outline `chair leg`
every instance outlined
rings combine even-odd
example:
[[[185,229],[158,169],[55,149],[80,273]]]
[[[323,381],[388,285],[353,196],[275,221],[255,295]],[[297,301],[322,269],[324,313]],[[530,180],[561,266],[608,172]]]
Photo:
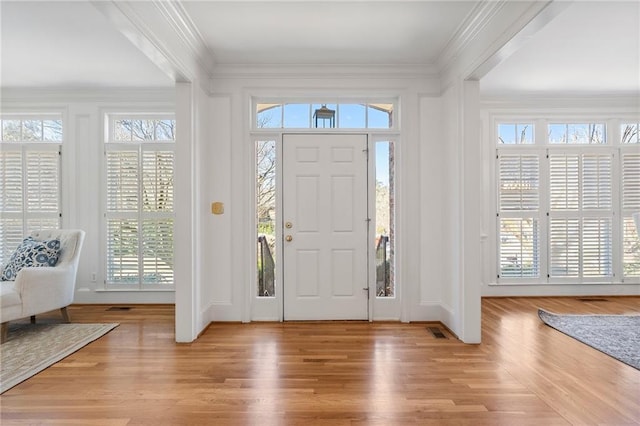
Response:
[[[7,322],[1,324],[0,337],[0,342],[2,343],[6,341],[8,336],[8,327],[9,323]]]
[[[34,315],[33,314],[30,318],[30,320],[31,324],[35,324],[36,322],[36,316]]]
[[[64,322],[66,323],[70,323],[70,317],[68,312],[67,307],[62,307],[64,308],[60,308],[61,314]]]

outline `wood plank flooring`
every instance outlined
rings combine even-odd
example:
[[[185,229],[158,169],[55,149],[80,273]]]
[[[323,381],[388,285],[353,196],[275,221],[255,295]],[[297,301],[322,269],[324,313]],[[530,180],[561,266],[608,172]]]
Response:
[[[213,323],[194,344],[174,344],[173,306],[135,304],[130,311],[107,311],[108,305],[73,306],[68,309],[73,322],[121,322],[119,328],[0,396],[1,425],[38,424],[69,425],[403,425],[640,425],[640,372],[574,340],[542,324],[535,315],[538,307],[561,313],[640,313],[640,297],[605,297],[606,301],[581,301],[575,298],[495,298],[483,300],[483,344],[465,346],[445,331],[449,339],[436,339],[423,323],[316,322],[288,323]],[[41,321],[58,321],[58,312],[37,318]]]

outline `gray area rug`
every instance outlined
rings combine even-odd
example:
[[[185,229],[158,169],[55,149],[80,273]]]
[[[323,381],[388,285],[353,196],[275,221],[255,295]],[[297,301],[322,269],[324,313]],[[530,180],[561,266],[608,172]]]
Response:
[[[14,386],[36,374],[102,336],[117,326],[119,324],[30,324],[10,323],[8,337],[6,341],[0,345],[0,393],[3,393]]]
[[[551,327],[635,368],[640,370],[640,315],[563,315],[551,313],[539,308],[538,313],[541,320]]]

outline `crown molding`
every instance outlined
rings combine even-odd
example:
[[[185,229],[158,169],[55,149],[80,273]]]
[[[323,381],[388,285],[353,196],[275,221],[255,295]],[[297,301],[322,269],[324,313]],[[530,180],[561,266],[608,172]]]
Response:
[[[213,79],[255,79],[286,78],[307,79],[348,78],[360,79],[369,78],[404,79],[421,79],[430,78],[437,79],[439,75],[436,67],[430,64],[410,65],[378,64],[365,65],[359,64],[348,65],[340,64],[329,65],[291,64],[225,64],[216,66],[213,73]]]
[[[565,110],[573,112],[588,110],[612,112],[622,110],[631,113],[640,114],[640,93],[576,93],[567,92],[565,93],[555,92],[551,94],[547,93],[525,93],[498,95],[481,95],[481,109],[512,111],[517,110],[529,110],[539,108],[549,113],[559,110]]]
[[[442,50],[436,61],[439,71],[450,68],[453,61],[457,59],[461,52],[492,20],[497,13],[504,5],[506,0],[483,0],[478,2],[461,23],[456,30],[451,38]]]
[[[212,53],[209,49],[202,35],[181,2],[177,0],[166,1],[154,0],[153,3],[160,11],[184,45],[188,48],[191,54],[209,76],[213,75],[213,71],[215,64],[215,59]]]
[[[138,103],[159,103],[173,106],[175,102],[175,88],[133,88],[125,87],[97,88],[93,87],[41,88],[1,87],[0,94],[3,105],[13,103],[48,102],[64,103],[73,101],[82,102],[117,102],[122,101]]]
[[[488,72],[518,49],[532,36],[565,9],[572,1],[534,0],[520,1],[498,0],[482,0],[470,13],[460,26],[439,57],[438,63],[442,83],[441,92],[459,80],[478,80]]]
[[[107,17],[118,30],[135,46],[175,82],[196,82],[207,92],[214,60],[201,35],[181,4],[175,0],[167,1],[155,0],[149,1],[91,0],[92,4]]]

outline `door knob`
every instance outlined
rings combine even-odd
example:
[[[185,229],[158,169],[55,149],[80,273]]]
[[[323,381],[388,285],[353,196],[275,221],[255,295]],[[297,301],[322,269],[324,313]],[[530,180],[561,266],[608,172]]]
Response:
[[[293,238],[292,237],[291,235],[287,235],[285,238],[285,239],[287,242],[291,242]]]

